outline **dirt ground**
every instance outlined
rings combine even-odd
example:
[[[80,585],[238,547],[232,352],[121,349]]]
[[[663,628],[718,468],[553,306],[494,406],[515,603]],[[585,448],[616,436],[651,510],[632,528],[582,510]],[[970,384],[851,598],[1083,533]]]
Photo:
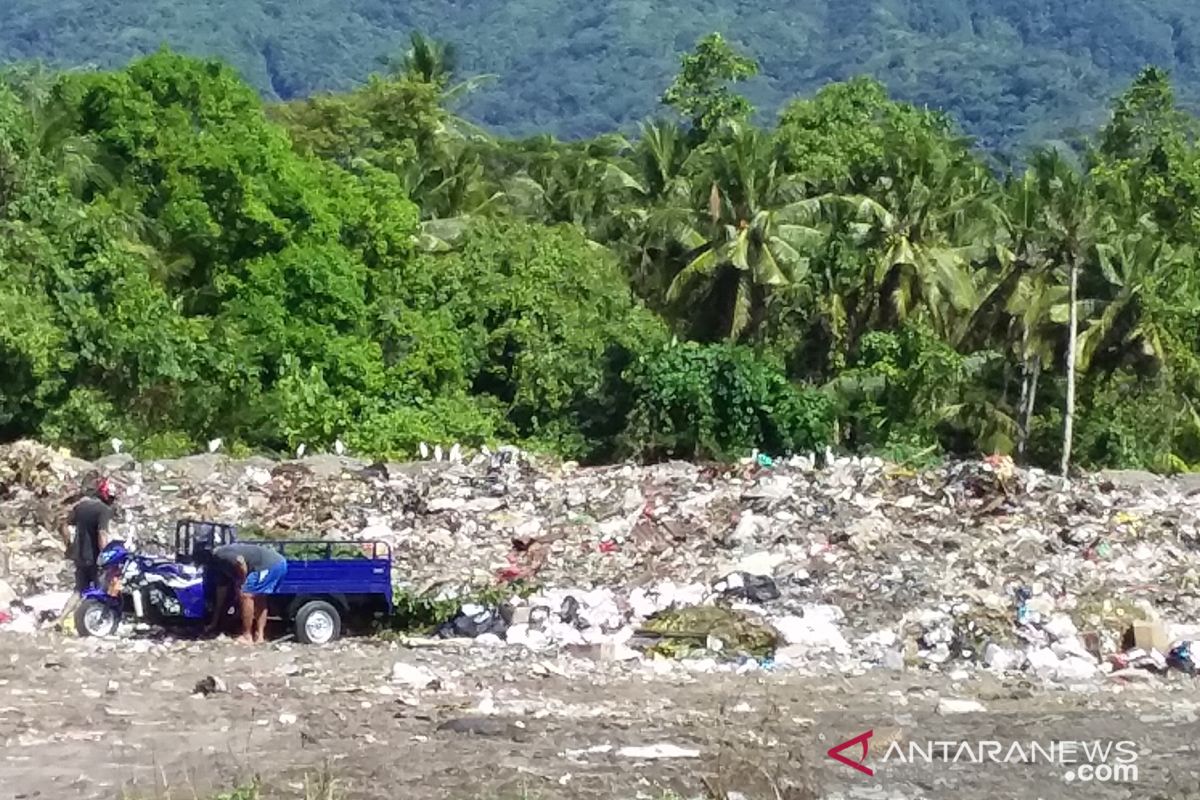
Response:
[[[260,777],[266,798],[304,798],[304,778],[330,774],[344,798],[489,798],[662,798],[666,797],[823,798],[1200,798],[1200,684],[1185,676],[1105,687],[1092,693],[1044,689],[1022,681],[976,676],[955,684],[945,674],[877,672],[855,677],[783,674],[657,674],[645,667],[536,656],[514,648],[489,649],[468,644],[415,649],[371,640],[349,640],[323,650],[283,642],[255,648],[228,642],[100,641],[0,633],[0,799],[202,798]],[[1136,744],[1138,775],[1113,782],[1083,781],[1071,765],[950,762],[935,753],[931,764],[882,760],[891,742],[960,741],[1042,742],[1091,739],[1128,740]],[[831,745],[871,729],[868,776],[825,756]],[[413,689],[390,679],[396,661],[424,666],[440,679],[441,688]],[[620,753],[620,747],[665,744],[699,751],[699,757],[658,758]],[[945,697],[975,698],[986,711],[939,715],[938,702]],[[201,696],[193,690],[207,675],[222,679],[228,690]]]

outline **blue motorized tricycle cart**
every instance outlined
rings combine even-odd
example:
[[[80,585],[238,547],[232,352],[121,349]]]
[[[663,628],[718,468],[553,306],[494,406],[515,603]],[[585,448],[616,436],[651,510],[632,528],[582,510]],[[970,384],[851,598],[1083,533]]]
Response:
[[[212,571],[204,567],[213,548],[237,540],[235,526],[200,520],[181,520],[176,526],[174,559],[132,553],[120,540],[109,543],[100,554],[101,585],[85,591],[75,617],[77,631],[83,636],[106,636],[115,633],[123,617],[167,628],[198,629],[211,617],[216,594]],[[265,540],[253,542],[277,549],[287,561],[287,574],[268,602],[269,615],[288,624],[302,643],[326,644],[339,638],[344,628],[392,613],[391,552],[387,545],[377,541]]]

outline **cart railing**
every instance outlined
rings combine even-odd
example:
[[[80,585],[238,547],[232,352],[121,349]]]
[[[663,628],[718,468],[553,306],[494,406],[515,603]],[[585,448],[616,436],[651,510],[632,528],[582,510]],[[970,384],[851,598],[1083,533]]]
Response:
[[[392,553],[390,546],[386,542],[372,540],[366,541],[344,540],[294,539],[292,540],[253,540],[253,543],[271,547],[290,561],[309,560],[390,560]],[[247,543],[252,540],[240,540]]]
[[[176,522],[175,539],[175,558],[182,563],[204,563],[214,548],[236,541],[236,525],[207,520],[189,519],[182,519]]]

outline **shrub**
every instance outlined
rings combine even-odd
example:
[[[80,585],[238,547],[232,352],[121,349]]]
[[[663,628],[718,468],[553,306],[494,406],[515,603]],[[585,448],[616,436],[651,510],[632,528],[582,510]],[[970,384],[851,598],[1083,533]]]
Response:
[[[832,430],[832,405],[822,393],[793,386],[774,365],[760,359],[748,348],[725,344],[707,345],[689,343],[671,345],[641,357],[625,372],[634,403],[622,441],[626,452],[645,458],[668,457],[736,457],[755,447],[774,453],[820,450],[830,441]]]

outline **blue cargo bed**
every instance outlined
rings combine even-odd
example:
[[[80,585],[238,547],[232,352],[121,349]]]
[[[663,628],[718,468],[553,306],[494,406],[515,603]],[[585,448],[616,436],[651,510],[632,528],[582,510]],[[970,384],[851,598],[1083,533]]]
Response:
[[[286,574],[276,591],[275,595],[318,596],[339,596],[344,597],[371,596],[384,598],[387,612],[391,614],[393,607],[390,548],[382,542],[329,541],[321,540],[287,540],[283,541],[259,541],[254,543],[267,545],[278,551],[287,559],[288,567]]]

